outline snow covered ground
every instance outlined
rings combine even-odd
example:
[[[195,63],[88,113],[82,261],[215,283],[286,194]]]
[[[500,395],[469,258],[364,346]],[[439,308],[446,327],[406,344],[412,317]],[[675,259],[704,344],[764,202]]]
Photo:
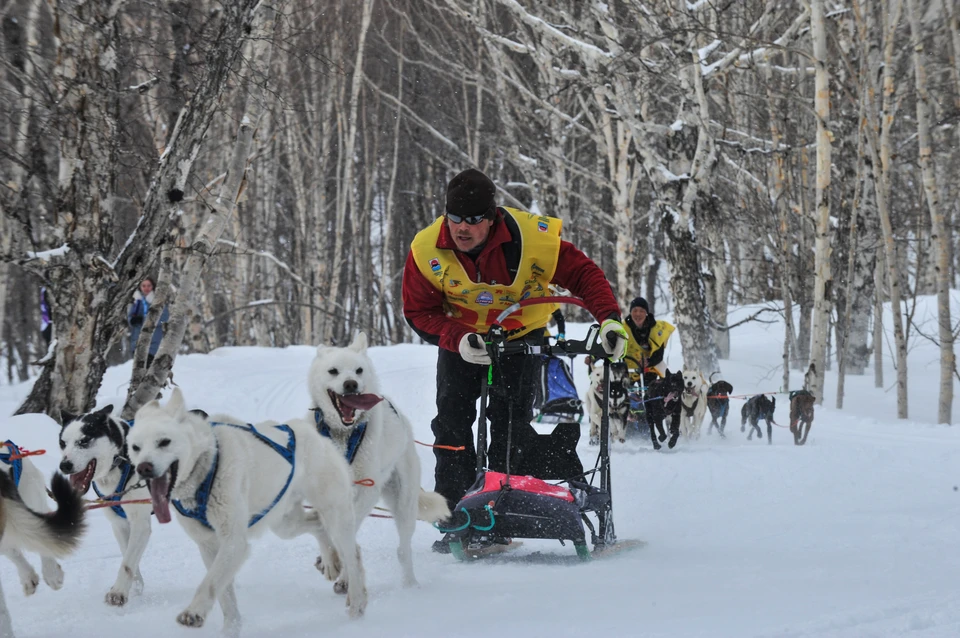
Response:
[[[419,589],[402,589],[395,553],[396,536],[390,520],[369,519],[360,531],[371,599],[364,619],[350,622],[340,598],[313,567],[316,552],[312,538],[285,542],[268,534],[256,541],[237,582],[245,636],[472,636],[714,636],[960,637],[960,428],[936,425],[938,376],[937,348],[916,338],[910,352],[910,421],[896,420],[895,372],[887,355],[884,390],[873,388],[873,375],[848,377],[844,411],[834,410],[836,375],[828,372],[825,405],[819,407],[807,447],[795,447],[788,430],[775,427],[773,443],[746,440],[739,430],[740,398],[732,401],[727,440],[706,436],[665,455],[636,440],[613,447],[613,478],[618,536],[647,540],[647,547],[589,564],[550,564],[523,557],[537,551],[572,557],[572,547],[534,540],[496,561],[464,565],[428,549],[439,533],[420,522],[414,541]],[[78,553],[63,562],[67,581],[59,593],[42,584],[34,597],[24,597],[11,562],[0,558],[0,574],[18,637],[216,636],[223,622],[217,607],[201,630],[180,628],[174,618],[188,603],[204,572],[197,550],[176,522],[155,528],[141,566],[147,587],[121,610],[102,603],[119,567],[119,551],[103,513],[91,512],[91,528]],[[192,407],[228,412],[252,421],[302,415],[309,406],[305,378],[314,348],[302,346],[283,349],[229,348],[177,358],[175,377]],[[371,349],[385,392],[412,419],[418,440],[431,442],[436,350],[429,346],[400,345]],[[782,325],[750,323],[732,332],[732,359],[721,364],[737,395],[779,390]],[[1,436],[30,449],[47,448],[35,462],[48,474],[58,464],[57,426],[40,415],[3,418]],[[121,403],[130,371],[128,364],[107,371],[97,404]],[[11,415],[28,386],[0,387],[0,414]],[[433,457],[428,448],[418,448],[423,462],[423,486],[432,487]],[[926,333],[935,335],[933,299],[924,299],[918,316],[928,321]],[[680,341],[675,337],[667,360],[673,369],[681,365]],[[787,397],[777,396],[776,422],[788,423]],[[578,361],[574,369],[580,393],[586,391],[586,368]],[[584,436],[580,452],[586,463],[595,457]],[[757,308],[740,308],[729,318],[732,324]],[[954,421],[960,423],[960,400],[953,402]],[[956,291],[954,317],[960,310]]]

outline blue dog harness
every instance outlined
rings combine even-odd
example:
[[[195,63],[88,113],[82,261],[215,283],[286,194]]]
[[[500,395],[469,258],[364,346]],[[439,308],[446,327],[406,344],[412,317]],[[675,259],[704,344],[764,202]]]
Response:
[[[352,464],[358,450],[365,436],[367,426],[367,422],[365,421],[355,426],[347,442],[345,457],[349,464]],[[330,429],[324,418],[320,409],[314,409],[316,426],[319,433],[323,436],[332,440]]]
[[[6,440],[3,444],[9,447],[10,452],[0,452],[0,462],[10,465],[12,469],[13,479],[15,486],[19,487],[22,474],[23,466],[22,458],[11,460],[11,457],[18,455],[20,451],[17,445],[10,440]]]
[[[269,513],[285,494],[292,480],[295,469],[295,460],[296,438],[291,428],[285,424],[277,425],[273,427],[288,434],[288,442],[287,446],[282,446],[260,432],[251,424],[241,425],[223,422],[210,422],[210,426],[230,426],[250,433],[273,449],[291,464],[291,469],[287,480],[283,487],[270,505],[260,512],[252,517],[248,524],[248,528],[253,526]],[[209,472],[195,493],[196,506],[191,509],[186,508],[179,500],[171,500],[174,506],[182,516],[196,520],[209,529],[213,529],[206,516],[208,502],[219,461],[219,450],[217,449]]]
[[[92,487],[99,498],[103,501],[120,501],[123,494],[130,480],[134,473],[132,464],[118,456],[115,459],[115,466],[122,468],[120,481],[112,494],[106,495],[101,492],[95,481],[91,483]],[[121,505],[111,505],[110,509],[121,518],[126,519],[127,516]]]

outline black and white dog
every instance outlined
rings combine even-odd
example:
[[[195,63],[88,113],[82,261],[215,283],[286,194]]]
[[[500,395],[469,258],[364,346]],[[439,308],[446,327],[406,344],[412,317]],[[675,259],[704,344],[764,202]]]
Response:
[[[647,387],[644,403],[644,414],[650,430],[651,441],[655,450],[661,449],[661,444],[667,437],[667,433],[664,429],[663,421],[668,420],[669,440],[667,444],[670,449],[674,448],[679,437],[682,406],[680,398],[684,390],[684,379],[681,371],[672,373],[667,369],[664,377],[656,380]]]
[[[59,442],[61,453],[60,471],[67,476],[77,492],[82,496],[92,487],[99,498],[105,501],[136,500],[149,500],[149,494],[145,484],[137,485],[136,474],[128,459],[126,439],[130,428],[128,423],[112,415],[113,406],[109,405],[99,410],[78,416],[64,412],[61,416],[62,429]],[[106,604],[122,607],[128,601],[132,587],[137,594],[143,591],[143,578],[140,571],[140,562],[151,534],[151,504],[115,505],[103,508],[120,547],[122,559],[115,582],[105,596]]]
[[[776,403],[775,398],[770,398],[765,395],[761,394],[752,397],[745,403],[741,411],[742,420],[741,431],[742,433],[749,421],[750,428],[747,439],[750,441],[755,430],[759,438],[762,438],[762,432],[758,424],[761,419],[765,421],[767,426],[767,430],[768,444],[772,444],[772,425]]]
[[[28,457],[22,456],[21,450],[10,440],[0,444],[0,474],[7,476],[12,483],[12,488],[18,492],[24,506],[35,512],[45,514],[50,511],[47,501],[47,491],[43,475]],[[35,593],[40,582],[40,578],[21,550],[12,544],[4,547],[3,552],[16,566],[23,590],[25,596],[29,596]],[[52,554],[41,554],[41,569],[44,581],[54,590],[60,590],[64,581],[64,572]],[[0,630],[0,636],[6,635]]]
[[[630,407],[627,392],[629,381],[629,375],[625,364],[617,362],[610,365],[610,382],[608,410],[610,438],[624,444],[626,437],[626,429],[628,413]],[[600,427],[602,415],[603,395],[603,364],[595,364],[591,357],[587,357],[586,362],[590,369],[589,378],[589,387],[585,402],[585,406],[590,423],[590,432],[589,445],[598,445],[600,441]]]

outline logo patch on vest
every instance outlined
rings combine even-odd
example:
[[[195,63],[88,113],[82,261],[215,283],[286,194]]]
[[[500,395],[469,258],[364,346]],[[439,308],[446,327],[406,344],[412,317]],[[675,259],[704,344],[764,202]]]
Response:
[[[430,267],[433,272],[438,272],[441,270],[441,266],[440,261],[436,258],[432,258],[429,262]]]
[[[450,279],[447,284],[451,287],[456,287],[460,286],[461,282],[458,280],[454,279]]]
[[[546,222],[540,221],[538,223],[538,231],[541,232],[547,232],[548,230],[548,225]]]
[[[492,304],[494,300],[492,295],[489,291],[484,291],[477,295],[476,302],[477,303],[484,306]]]

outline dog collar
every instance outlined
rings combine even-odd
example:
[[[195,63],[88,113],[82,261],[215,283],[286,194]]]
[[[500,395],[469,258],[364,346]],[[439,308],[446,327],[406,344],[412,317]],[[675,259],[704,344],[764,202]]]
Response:
[[[347,442],[345,453],[345,457],[349,464],[352,464],[358,450],[365,436],[367,426],[367,422],[363,421],[354,427]],[[318,408],[314,408],[316,426],[319,433],[323,436],[332,440],[332,435],[330,429],[323,416],[322,411]]]
[[[9,447],[10,452],[0,452],[0,461],[10,465],[12,469],[13,479],[15,486],[19,486],[22,474],[23,464],[22,458],[11,460],[11,457],[19,453],[19,448],[11,440],[7,440],[3,444]]]

